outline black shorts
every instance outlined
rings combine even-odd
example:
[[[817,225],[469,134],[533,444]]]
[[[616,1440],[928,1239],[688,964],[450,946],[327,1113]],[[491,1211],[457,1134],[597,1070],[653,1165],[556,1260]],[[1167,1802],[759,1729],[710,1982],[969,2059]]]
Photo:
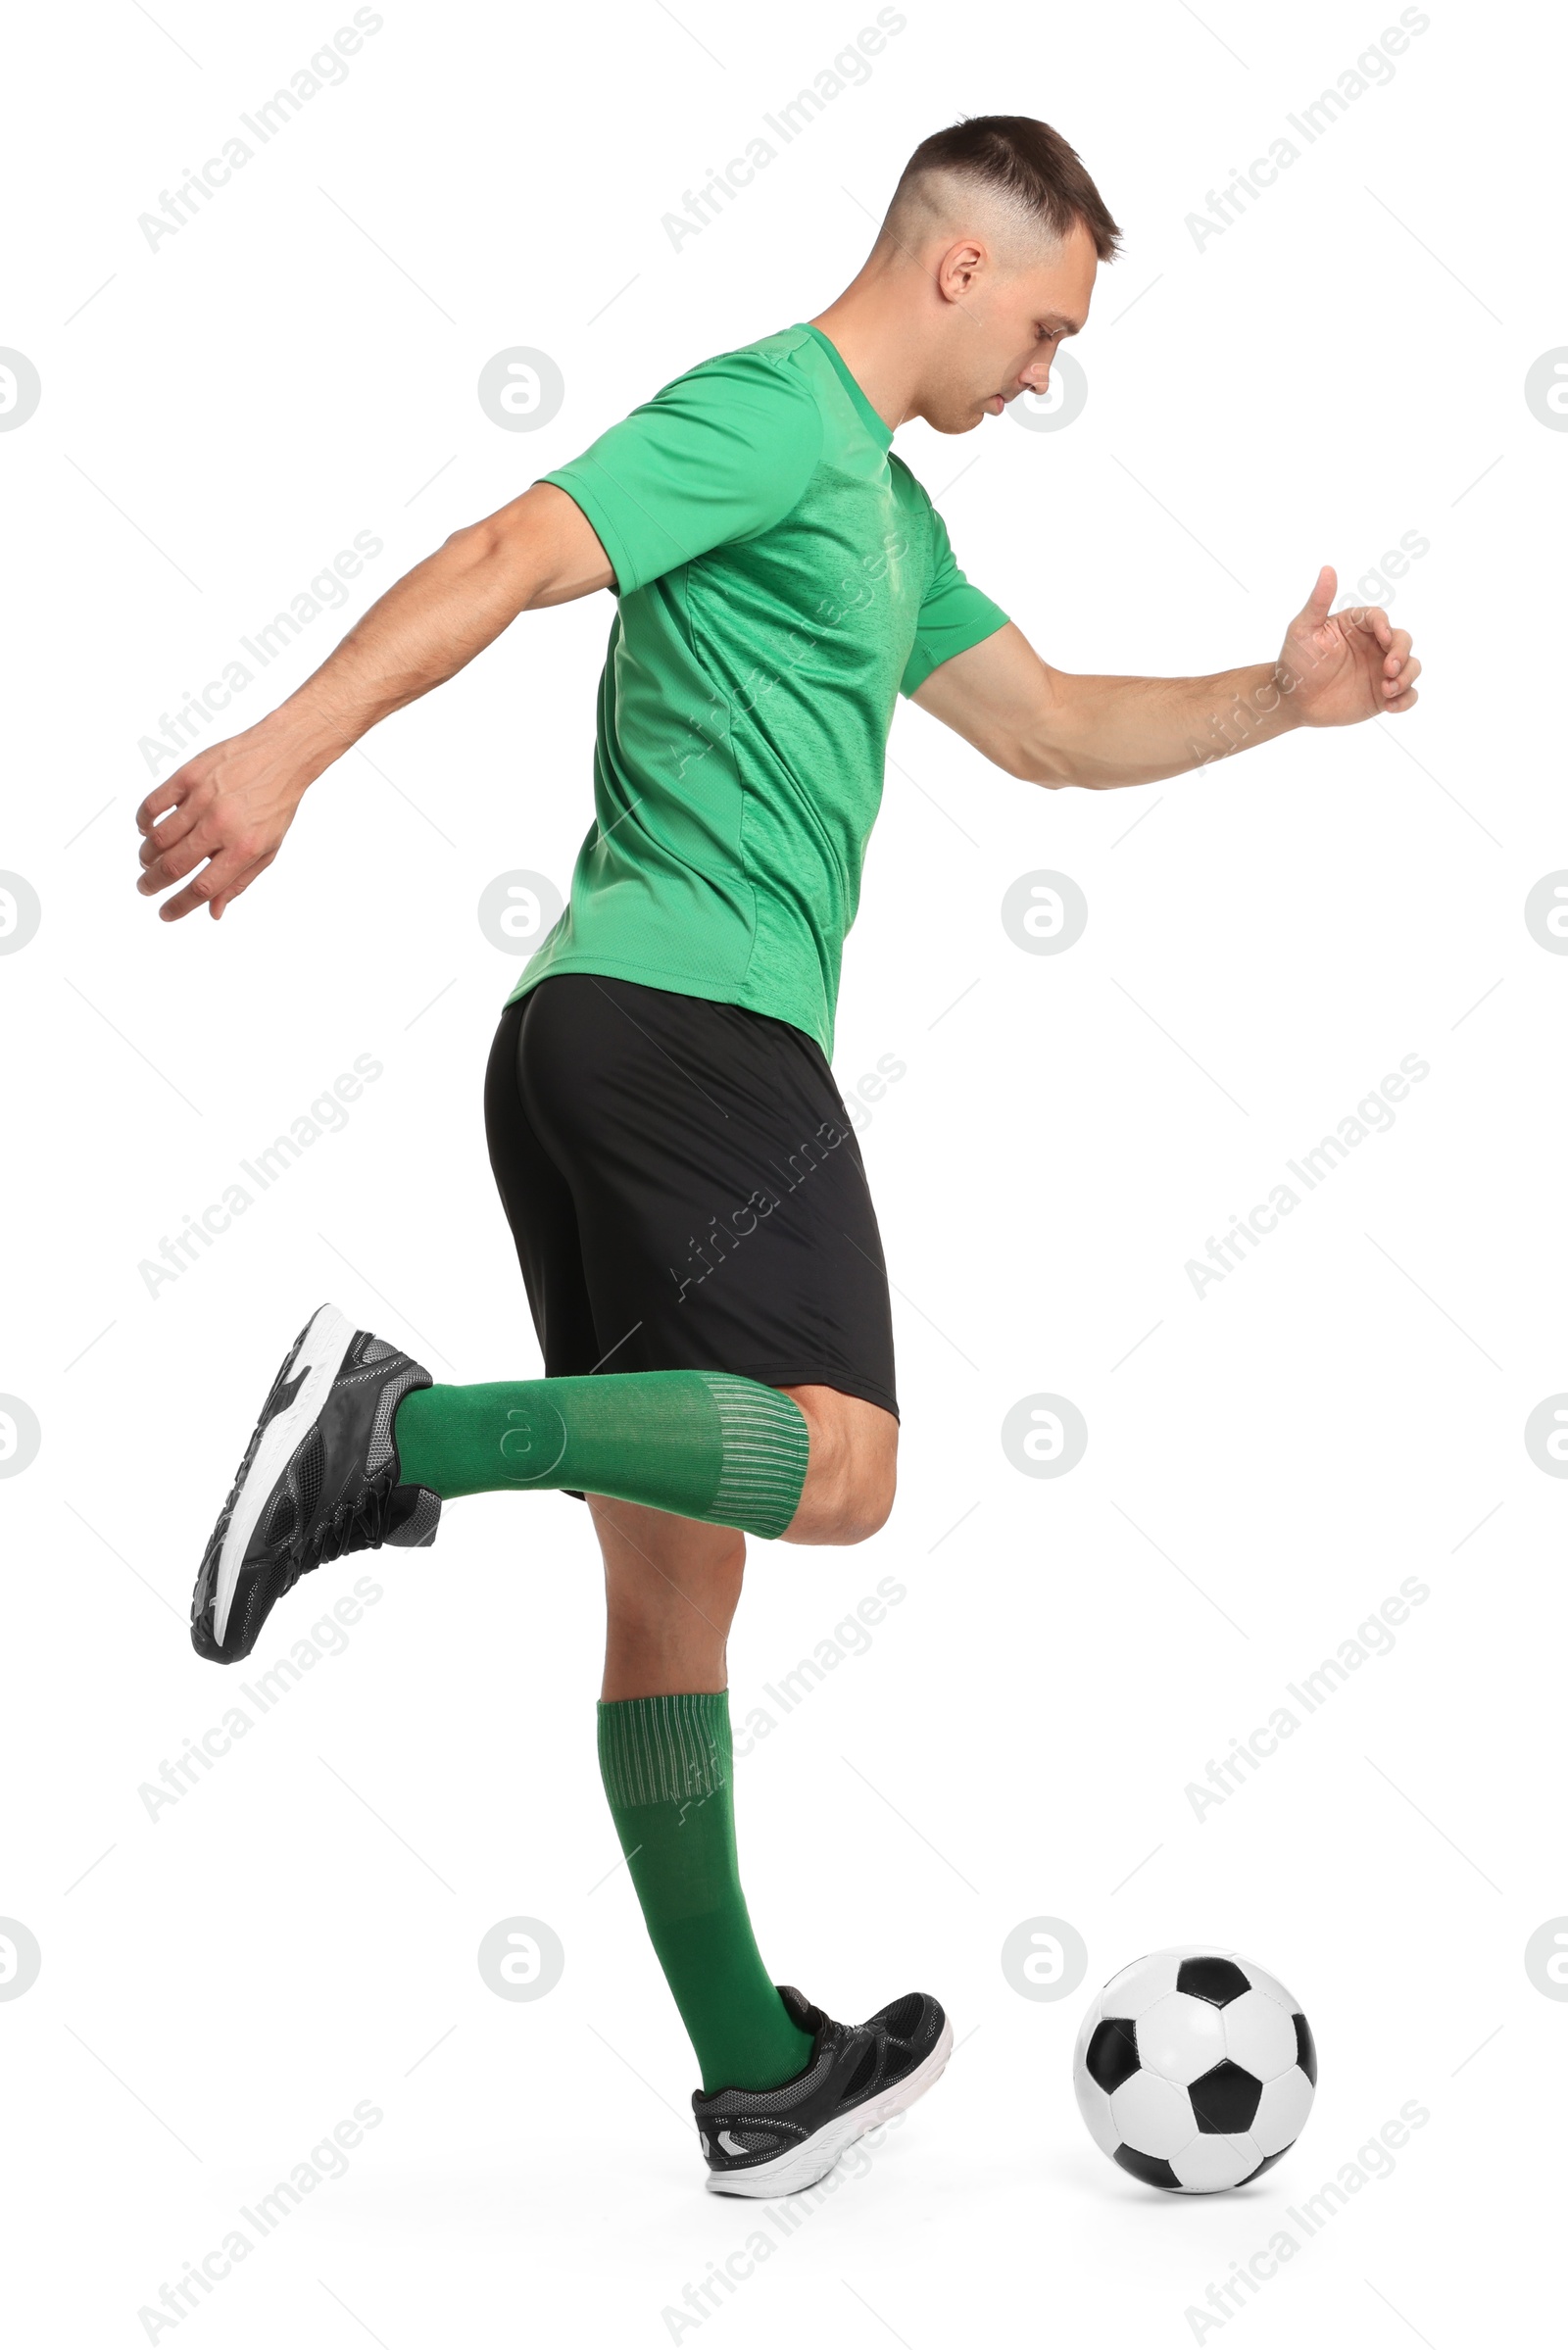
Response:
[[[517,1251],[548,1376],[687,1368],[729,1372],[776,1387],[820,1383],[897,1413],[891,1319],[882,1248],[858,1144],[826,1059],[815,1042],[789,1024],[746,1009],[604,976],[569,973],[548,977],[504,1009],[486,1069],[485,1113],[490,1160]]]

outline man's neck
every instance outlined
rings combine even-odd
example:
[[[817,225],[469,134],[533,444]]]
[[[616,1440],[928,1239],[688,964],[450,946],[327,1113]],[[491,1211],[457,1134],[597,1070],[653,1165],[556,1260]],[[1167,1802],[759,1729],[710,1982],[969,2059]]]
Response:
[[[832,342],[872,408],[892,431],[917,412],[917,356],[914,347],[915,321],[910,318],[906,288],[896,292],[884,278],[856,279],[834,302],[808,321]]]

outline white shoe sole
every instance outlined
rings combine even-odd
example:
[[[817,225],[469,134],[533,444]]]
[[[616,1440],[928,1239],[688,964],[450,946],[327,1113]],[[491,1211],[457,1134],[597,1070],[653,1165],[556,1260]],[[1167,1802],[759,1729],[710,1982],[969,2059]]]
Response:
[[[881,2094],[835,2120],[799,2146],[755,2168],[727,2175],[708,2174],[707,2186],[712,2192],[760,2198],[801,2191],[821,2181],[855,2141],[914,2103],[941,2077],[953,2048],[952,2020],[945,2020],[937,2044],[915,2070]]]
[[[214,1639],[220,1646],[223,1640],[240,1571],[254,1530],[282,1471],[330,1393],[354,1335],[354,1327],[336,1307],[327,1303],[315,1313],[295,1356],[295,1369],[308,1364],[305,1380],[292,1403],[270,1423],[241,1486],[220,1553],[215,1598]]]

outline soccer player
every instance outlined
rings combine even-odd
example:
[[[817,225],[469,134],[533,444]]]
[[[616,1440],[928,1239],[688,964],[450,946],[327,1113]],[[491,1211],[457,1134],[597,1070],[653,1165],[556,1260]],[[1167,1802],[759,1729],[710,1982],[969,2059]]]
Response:
[[[1325,567],[1274,659],[1204,678],[1063,674],[961,572],[930,499],[889,446],[908,417],[958,435],[1047,383],[1054,351],[1085,324],[1098,265],[1114,257],[1120,232],[1076,153],[1035,119],[965,119],[916,148],[859,274],[820,315],[698,365],[492,516],[461,531],[391,588],[306,684],[254,728],[199,754],[141,804],[141,888],[172,921],[205,906],[219,918],[274,859],[308,787],[380,719],[451,677],[522,613],[608,589],[618,601],[599,696],[594,811],[564,910],[502,1009],[486,1075],[487,1143],[543,1353],[544,1378],[454,1387],[324,1305],[284,1359],[202,1563],[192,1608],[195,1648],[223,1663],[247,1656],[271,1607],[306,1571],[362,1547],[429,1543],[445,1504],[479,1491],[544,1489],[585,1495],[605,1560],[609,1635],[598,1729],[602,1776],[634,1886],[703,2076],[693,2101],[711,2188],[764,2196],[811,2185],[854,2138],[920,2096],[946,2065],[953,2033],[937,2000],[912,1991],[852,2028],[768,1978],[736,1871],[725,1651],[750,1534],[800,1543],[857,1543],[885,1524],[894,1494],[898,1409],[884,1259],[858,1150],[830,1070],[837,984],[900,691],[1024,783],[1096,789],[1152,782],[1302,725],[1335,726],[1412,708],[1420,662],[1381,610],[1332,611],[1336,574]]]

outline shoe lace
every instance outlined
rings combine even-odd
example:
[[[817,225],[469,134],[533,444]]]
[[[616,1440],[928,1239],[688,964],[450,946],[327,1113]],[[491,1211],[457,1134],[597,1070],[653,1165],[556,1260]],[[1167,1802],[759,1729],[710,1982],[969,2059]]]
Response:
[[[388,1461],[375,1477],[366,1484],[352,1501],[346,1496],[339,1500],[329,1518],[323,1518],[315,1530],[308,1546],[308,1558],[301,1564],[315,1567],[337,1558],[348,1548],[377,1547],[381,1543],[394,1486],[395,1459]]]
[[[394,1488],[393,1475],[395,1459],[389,1462],[351,1498],[344,1495],[330,1514],[319,1521],[274,1595],[274,1599],[286,1595],[305,1573],[339,1557],[347,1549],[377,1547],[382,1542]]]

